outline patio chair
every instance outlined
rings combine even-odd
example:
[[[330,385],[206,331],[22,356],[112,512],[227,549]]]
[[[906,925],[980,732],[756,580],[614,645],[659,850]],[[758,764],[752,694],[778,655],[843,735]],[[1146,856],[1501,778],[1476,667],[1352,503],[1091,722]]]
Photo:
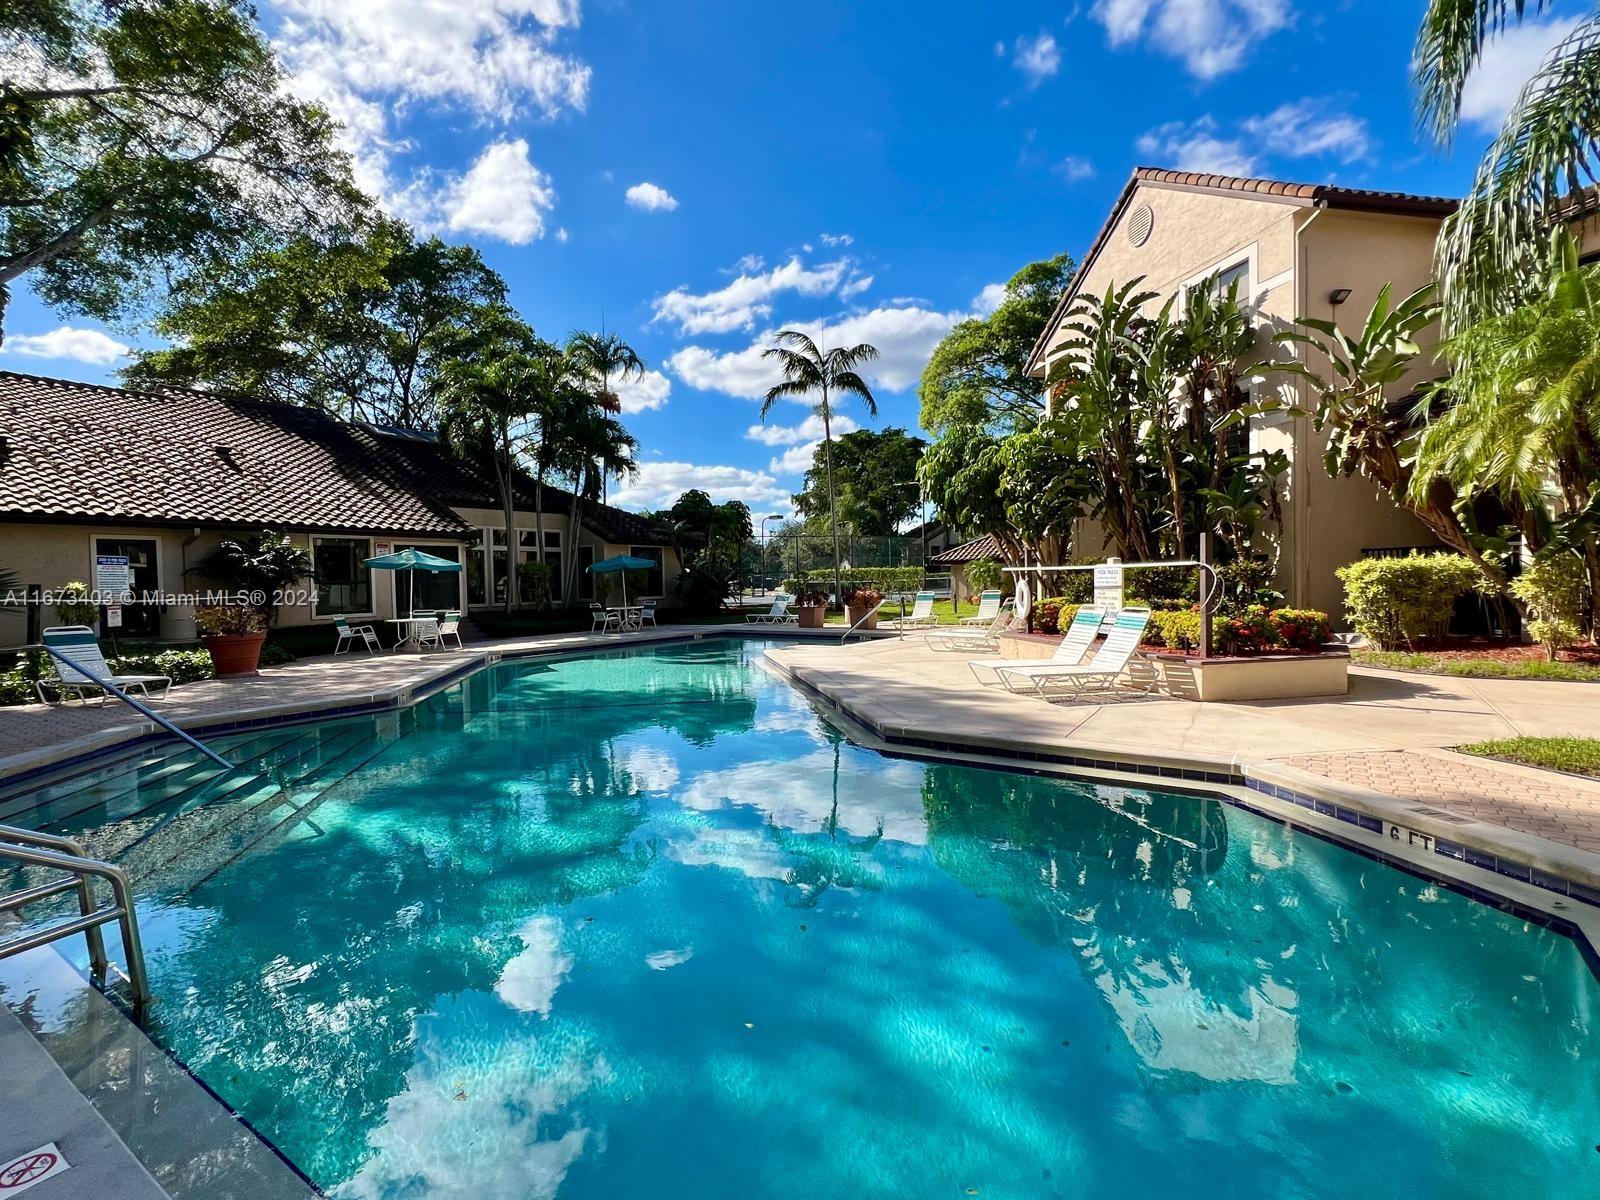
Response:
[[[975,615],[960,618],[958,625],[990,625],[998,615],[1002,606],[1002,594],[999,589],[981,592],[978,611]]]
[[[125,692],[137,691],[150,699],[149,686],[161,684],[161,697],[165,697],[171,685],[171,677],[159,675],[113,675],[101,652],[94,630],[86,626],[63,626],[44,629],[41,642],[62,657],[48,656],[55,673],[52,679],[35,681],[35,689],[41,702],[50,703],[44,689],[47,682],[64,699],[74,694],[81,703],[86,703],[88,692],[97,694],[102,705],[107,693],[95,680],[102,680]]]
[[[653,627],[657,626],[656,610],[657,598],[649,598],[642,601],[637,615],[638,627],[642,629],[647,624]]]
[[[445,639],[454,638],[456,649],[464,649],[459,630],[462,616],[461,611],[446,611],[441,615],[438,626],[440,648],[444,648]]]
[[[1049,661],[1053,664],[1074,665],[1079,663],[1098,635],[1104,616],[1103,610],[1086,605],[1079,608],[1062,639]],[[994,673],[994,678],[987,682],[1000,682],[1000,668],[1018,665],[1021,660],[1001,657],[992,657],[970,660],[969,665],[979,682],[985,682],[979,670],[987,670]]]
[[[912,611],[909,615],[880,622],[880,627],[901,630],[926,628],[937,624],[937,620],[933,613],[935,598],[934,592],[916,592]]]
[[[1094,657],[1086,664],[1054,663],[1013,663],[997,669],[997,674],[1009,690],[1017,690],[1012,681],[1027,681],[1038,696],[1045,697],[1051,684],[1057,684],[1076,695],[1113,689],[1125,672],[1138,649],[1151,615],[1148,608],[1124,608],[1117,616],[1110,631]]]
[[[597,602],[591,602],[589,606],[591,617],[591,633],[598,632],[607,632],[614,628],[620,631],[621,627],[621,619],[618,613],[605,607]]]
[[[338,616],[333,619],[333,626],[338,635],[334,654],[348,653],[356,642],[362,643],[370,654],[383,649],[373,626],[368,625],[352,626],[343,616]]]
[[[794,597],[786,593],[778,593],[774,598],[771,608],[767,613],[746,614],[747,623],[774,624],[785,624],[798,623],[798,616],[788,612],[789,607],[794,601]]]
[[[441,622],[435,617],[416,618],[413,628],[413,639],[419,651],[431,648],[444,649],[441,631]]]
[[[985,627],[979,628],[969,625],[962,627],[941,627],[924,635],[924,640],[930,649],[944,651],[977,651],[998,648],[1000,635],[1011,629],[1025,625],[1025,615],[1019,618],[1008,599]]]

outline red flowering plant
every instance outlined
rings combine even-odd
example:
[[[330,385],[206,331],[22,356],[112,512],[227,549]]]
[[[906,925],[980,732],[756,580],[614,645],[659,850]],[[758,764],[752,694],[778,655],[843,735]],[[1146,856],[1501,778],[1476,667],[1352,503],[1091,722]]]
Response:
[[[1223,655],[1249,655],[1261,653],[1276,642],[1276,633],[1266,608],[1260,605],[1250,605],[1224,620],[1214,633]]]
[[[1272,611],[1268,618],[1279,643],[1288,649],[1305,652],[1319,652],[1324,644],[1332,639],[1331,623],[1327,614],[1317,610],[1303,610],[1284,608]]]

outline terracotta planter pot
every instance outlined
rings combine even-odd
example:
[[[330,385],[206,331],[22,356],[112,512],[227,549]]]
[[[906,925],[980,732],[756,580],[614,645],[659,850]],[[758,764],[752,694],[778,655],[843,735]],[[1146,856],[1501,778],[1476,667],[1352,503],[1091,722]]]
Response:
[[[877,628],[878,622],[877,613],[873,611],[871,606],[864,606],[860,607],[851,606],[847,607],[847,621],[852,628],[865,617],[868,619],[860,627],[865,630],[873,630]],[[867,616],[869,612],[873,614],[869,617]]]
[[[823,627],[825,615],[825,608],[820,605],[805,607],[799,607],[794,610],[797,616],[799,628],[818,629]]]
[[[206,635],[202,640],[211,657],[218,676],[257,674],[262,648],[267,636],[265,632],[243,634],[222,634]]]

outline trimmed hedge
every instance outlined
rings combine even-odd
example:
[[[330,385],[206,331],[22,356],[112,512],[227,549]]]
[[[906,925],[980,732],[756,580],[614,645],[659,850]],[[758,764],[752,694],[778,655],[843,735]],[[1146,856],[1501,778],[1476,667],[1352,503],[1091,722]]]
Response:
[[[1153,610],[1144,640],[1146,644],[1162,646],[1175,649],[1192,650],[1199,648],[1201,633],[1201,613],[1188,608],[1181,610]]]
[[[1062,626],[1070,625],[1081,605],[1062,597],[1039,599],[1032,606],[1029,616],[1029,626],[1031,632],[1043,634],[1056,634],[1062,632]]]
[[[884,593],[911,593],[922,589],[926,577],[922,567],[864,567],[841,570],[841,583],[847,592],[854,586],[868,587]],[[831,592],[835,577],[831,568],[803,572],[782,581],[781,586],[784,591],[797,596],[809,591]]]
[[[215,679],[215,671],[209,652],[201,648],[176,648],[109,658],[106,664],[114,675],[164,675],[170,677],[174,686]],[[45,662],[43,652],[32,652],[14,669],[0,674],[0,707],[37,703],[39,698],[33,684],[37,679],[53,677],[53,672]],[[261,661],[264,666],[281,665],[295,660],[295,656],[283,648],[269,644],[263,647]]]
[[[1482,577],[1473,563],[1462,555],[1438,552],[1425,554],[1415,552],[1405,557],[1361,559],[1337,569],[1336,574],[1345,587],[1345,604],[1356,630],[1384,650],[1421,639],[1444,635],[1456,600],[1479,585]]]

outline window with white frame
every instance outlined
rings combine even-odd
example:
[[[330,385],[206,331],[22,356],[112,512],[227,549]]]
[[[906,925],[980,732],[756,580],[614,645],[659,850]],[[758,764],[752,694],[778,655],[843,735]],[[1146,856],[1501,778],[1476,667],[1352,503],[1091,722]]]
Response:
[[[372,613],[372,571],[363,561],[372,556],[370,539],[341,537],[312,537],[312,554],[316,579],[316,615],[321,616],[346,615],[363,615]]]

